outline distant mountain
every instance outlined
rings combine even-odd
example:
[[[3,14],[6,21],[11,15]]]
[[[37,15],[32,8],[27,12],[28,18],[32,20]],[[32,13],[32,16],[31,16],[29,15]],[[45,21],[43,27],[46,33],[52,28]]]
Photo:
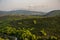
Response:
[[[54,16],[60,16],[60,10],[54,10],[47,13],[37,11],[33,11],[25,10],[15,10],[13,11],[0,11],[0,16],[9,15],[34,15],[45,16],[51,17]]]
[[[45,13],[43,12],[34,11],[22,10],[15,10],[13,11],[0,11],[0,15],[12,15],[16,14],[23,15],[45,15]]]
[[[52,11],[47,13],[46,16],[60,16],[60,10],[54,10]]]

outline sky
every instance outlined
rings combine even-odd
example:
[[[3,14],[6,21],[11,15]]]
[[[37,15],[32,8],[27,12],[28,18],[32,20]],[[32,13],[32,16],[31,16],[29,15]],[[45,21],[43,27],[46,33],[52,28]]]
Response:
[[[17,10],[26,10],[39,11],[47,12],[53,10],[60,10],[60,0],[0,0],[0,11],[4,11]]]

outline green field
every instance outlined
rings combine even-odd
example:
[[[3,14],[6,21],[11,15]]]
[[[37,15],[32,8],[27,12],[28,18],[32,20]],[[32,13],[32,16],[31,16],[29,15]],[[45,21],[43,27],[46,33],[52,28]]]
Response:
[[[0,17],[0,40],[15,40],[13,39],[17,38],[17,40],[60,40],[60,16],[48,17],[34,16],[23,16],[25,15],[21,16],[22,15],[18,16],[6,16]]]

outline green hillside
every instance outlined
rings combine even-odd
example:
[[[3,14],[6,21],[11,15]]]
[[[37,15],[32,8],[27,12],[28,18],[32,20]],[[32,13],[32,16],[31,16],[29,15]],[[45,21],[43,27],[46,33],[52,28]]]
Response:
[[[60,16],[60,10],[54,10],[49,12],[48,12],[46,16]]]
[[[17,40],[60,40],[60,17],[57,16],[53,17],[47,17],[33,16],[2,16],[4,17],[0,17],[0,39],[2,40],[6,39],[5,40],[11,39],[9,40],[15,40],[13,39],[17,38]]]

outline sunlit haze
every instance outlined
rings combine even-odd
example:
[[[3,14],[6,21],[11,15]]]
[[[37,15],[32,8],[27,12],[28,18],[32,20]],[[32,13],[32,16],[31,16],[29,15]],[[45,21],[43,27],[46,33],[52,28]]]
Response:
[[[40,11],[47,12],[53,10],[59,10],[60,8],[60,0],[0,0],[0,11],[4,11],[15,10],[27,10]]]

